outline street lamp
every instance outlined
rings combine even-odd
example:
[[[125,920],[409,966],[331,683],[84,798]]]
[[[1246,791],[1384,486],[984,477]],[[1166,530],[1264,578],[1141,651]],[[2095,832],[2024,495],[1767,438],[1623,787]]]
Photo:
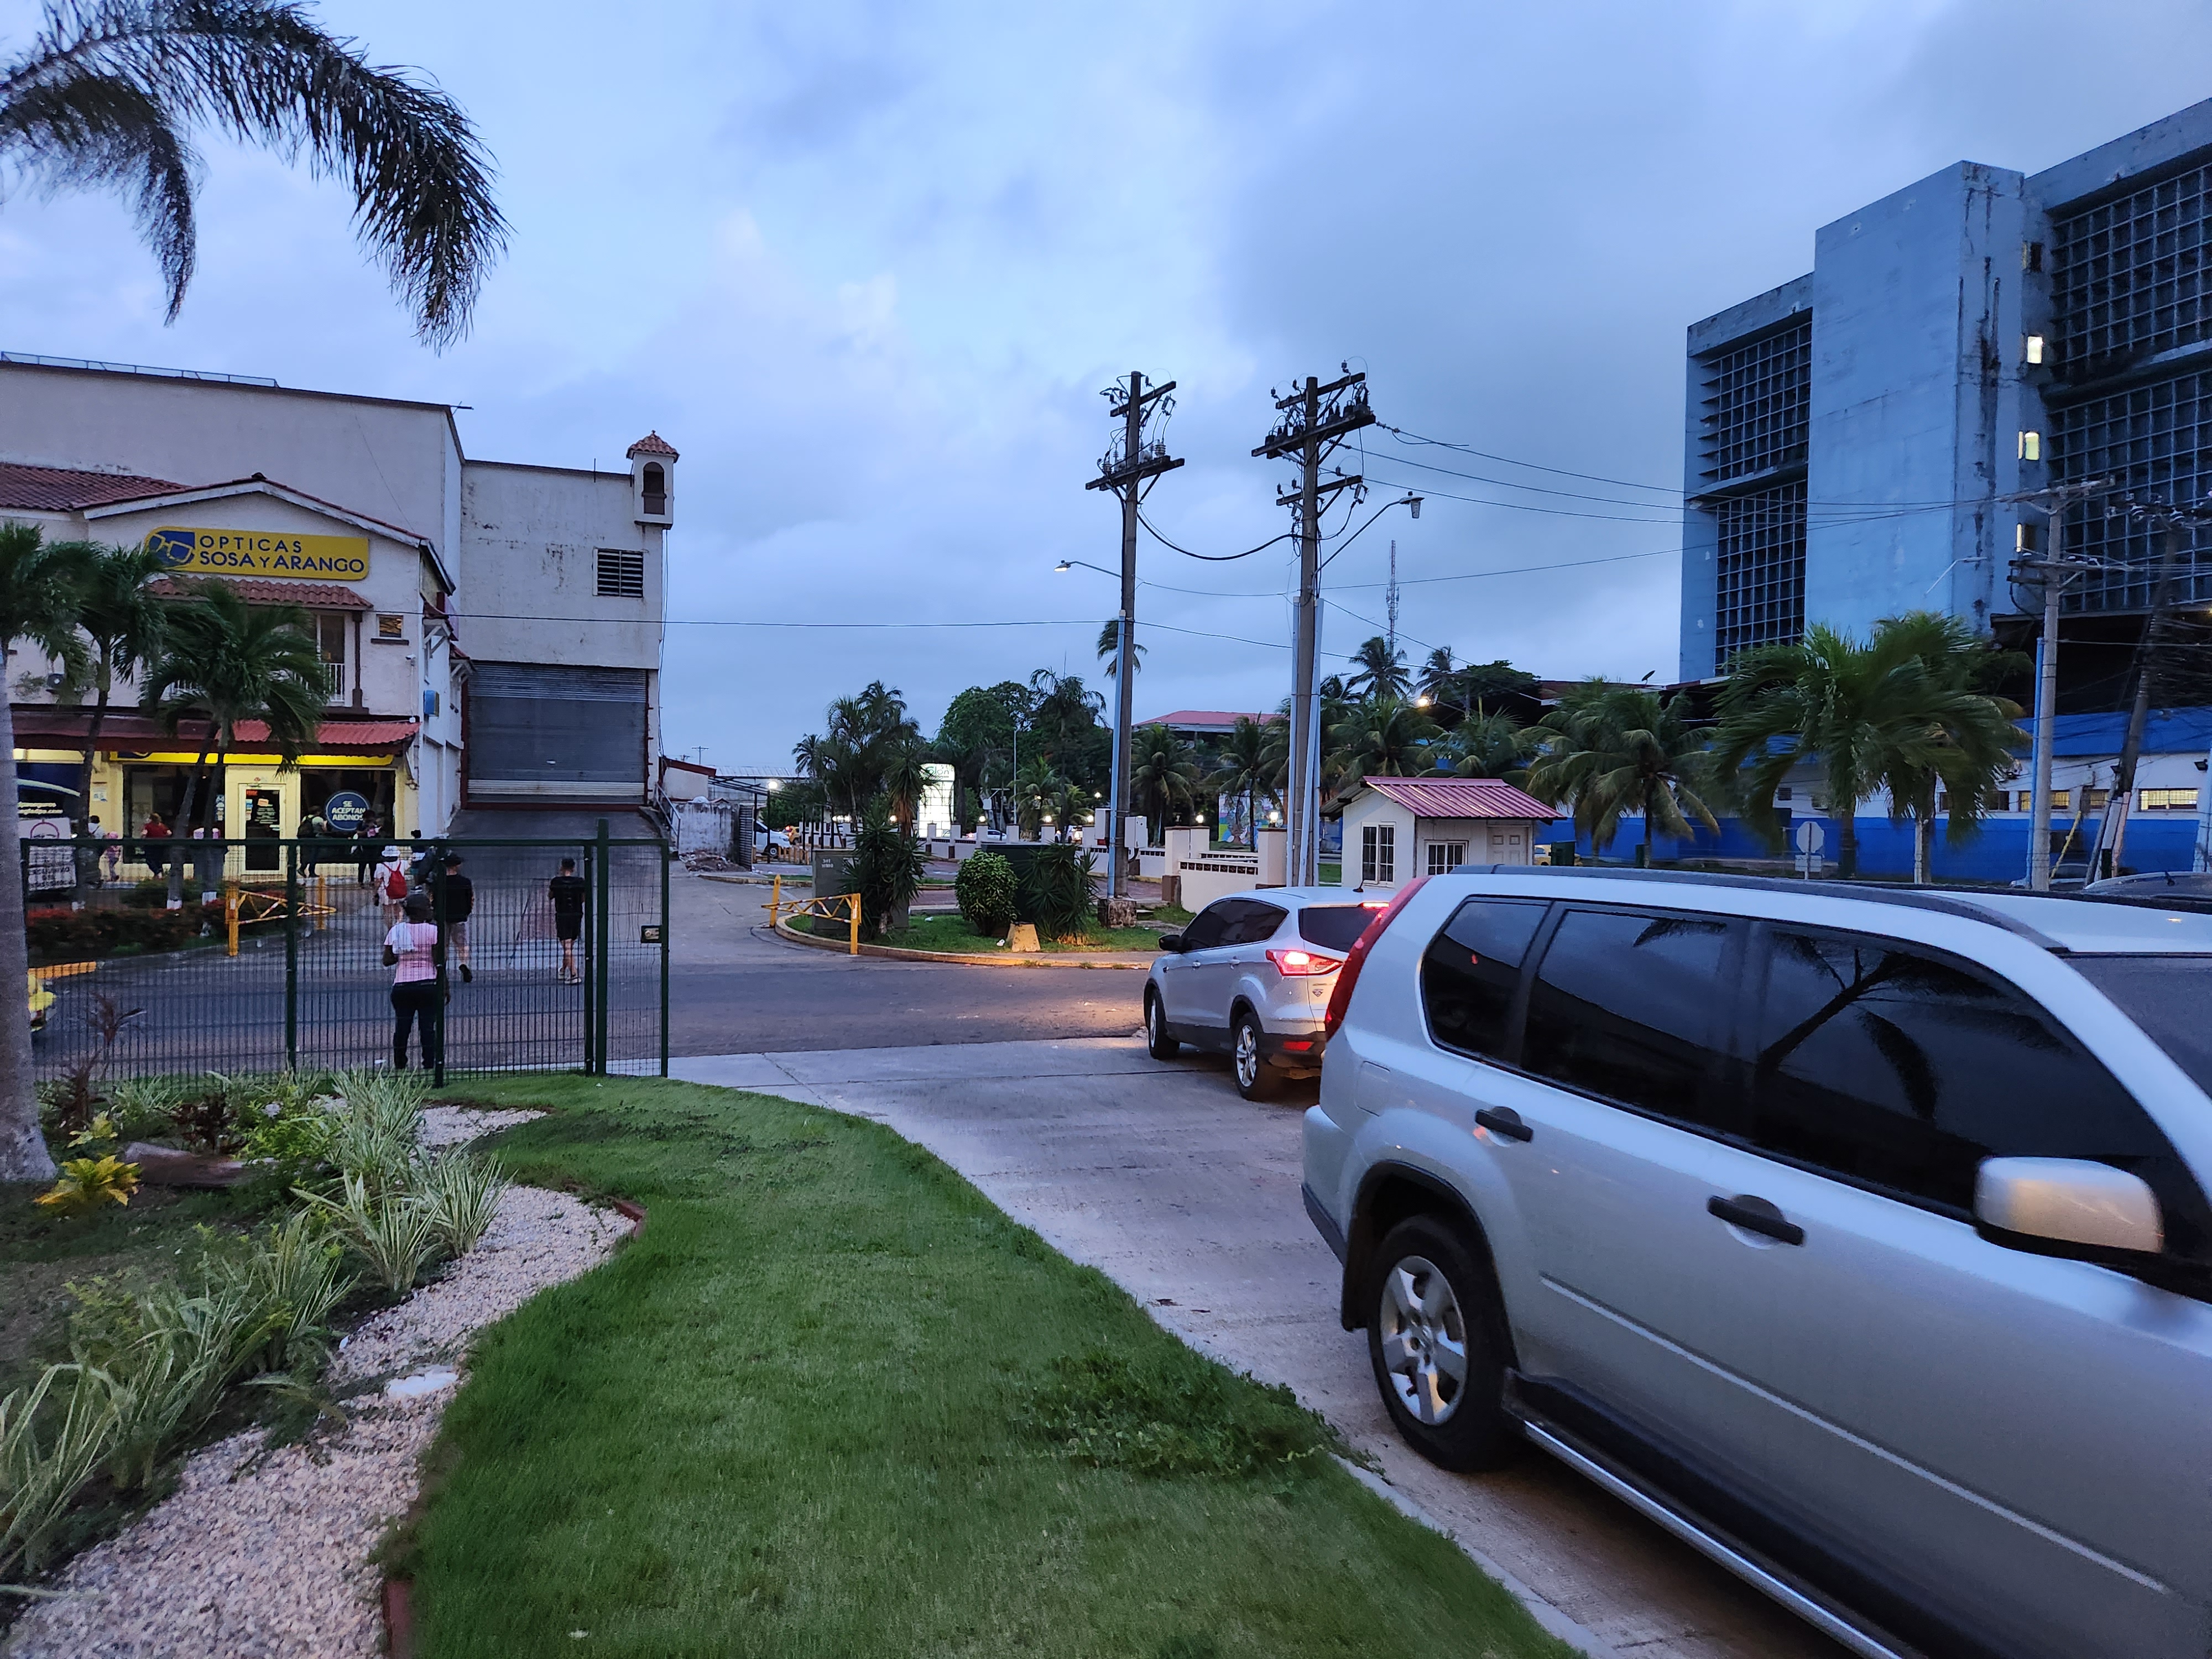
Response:
[[[1131,740],[1131,702],[1134,665],[1133,606],[1134,545],[1133,517],[1125,526],[1125,571],[1118,573],[1084,560],[1063,558],[1054,568],[1055,574],[1068,574],[1078,566],[1123,581],[1123,606],[1115,622],[1118,685],[1113,745],[1109,834],[1107,837],[1109,896],[1116,900],[1125,896],[1126,862],[1123,842],[1127,817],[1125,790]]]

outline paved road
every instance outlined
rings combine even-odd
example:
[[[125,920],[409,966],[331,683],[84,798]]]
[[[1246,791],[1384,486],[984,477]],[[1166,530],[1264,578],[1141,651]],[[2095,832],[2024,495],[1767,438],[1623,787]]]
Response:
[[[684,1058],[673,1069],[693,1080],[760,1090],[877,1119],[945,1158],[994,1201],[1071,1257],[1099,1267],[1136,1297],[1163,1325],[1237,1368],[1290,1386],[1380,1462],[1390,1485],[1452,1534],[1587,1653],[1650,1659],[1839,1659],[1841,1650],[1565,1468],[1532,1452],[1512,1471],[1477,1476],[1446,1474],[1407,1451],[1391,1432],[1368,1370],[1364,1337],[1342,1332],[1334,1316],[1338,1267],[1304,1217],[1299,1197],[1299,1110],[1249,1105],[1237,1098],[1219,1061],[1200,1058],[1158,1066],[1127,1035],[1116,1039]],[[1006,974],[1007,979],[1089,979],[1091,974]]]
[[[973,968],[850,957],[779,940],[766,930],[767,887],[711,881],[678,871],[672,892],[671,1052],[686,1055],[908,1046],[1127,1035],[1139,1024],[1142,974],[1119,969]]]

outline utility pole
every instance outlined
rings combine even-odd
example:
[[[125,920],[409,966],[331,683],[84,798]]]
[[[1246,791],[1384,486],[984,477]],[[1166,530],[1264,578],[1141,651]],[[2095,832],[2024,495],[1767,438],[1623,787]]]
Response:
[[[1117,445],[1111,445],[1100,460],[1100,476],[1085,485],[1087,489],[1111,490],[1121,498],[1122,514],[1120,611],[1116,625],[1116,715],[1114,731],[1110,798],[1109,896],[1117,912],[1127,896],[1127,859],[1124,848],[1133,692],[1133,623],[1139,505],[1154,477],[1184,465],[1182,459],[1168,457],[1163,437],[1144,438],[1147,407],[1158,400],[1155,414],[1161,428],[1172,409],[1173,380],[1147,389],[1142,372],[1132,370],[1126,382],[1109,388],[1103,395],[1120,401],[1109,411],[1122,425]],[[1124,925],[1128,918],[1118,913],[1109,919],[1110,925]]]
[[[2101,479],[2022,494],[2010,499],[2048,514],[2048,546],[2043,559],[2015,558],[2012,568],[2042,580],[2044,599],[2043,628],[2038,652],[2038,678],[2035,700],[2028,884],[2033,891],[2048,891],[2051,884],[2050,823],[2057,697],[2058,625],[2063,590],[2071,577],[2094,567],[2087,563],[2069,563],[2063,556],[2066,513],[2073,501],[2111,489],[2112,480]]]
[[[1324,386],[1313,375],[1275,404],[1282,417],[1252,455],[1270,459],[1296,457],[1302,472],[1296,489],[1278,491],[1278,504],[1291,507],[1299,539],[1300,577],[1294,615],[1294,658],[1289,757],[1287,880],[1292,886],[1317,884],[1319,863],[1319,762],[1318,658],[1320,516],[1325,502],[1342,489],[1364,490],[1364,479],[1357,475],[1336,477],[1324,483],[1319,476],[1322,461],[1347,435],[1376,420],[1368,404],[1364,373],[1349,373]]]
[[[2161,555],[2152,590],[2150,605],[2131,664],[2132,693],[2129,720],[2092,863],[2092,878],[2108,878],[2118,873],[2150,699],[2154,639],[2170,605],[2187,530],[2212,520],[2203,509],[2160,504],[2134,508],[2136,514],[2162,531]]]

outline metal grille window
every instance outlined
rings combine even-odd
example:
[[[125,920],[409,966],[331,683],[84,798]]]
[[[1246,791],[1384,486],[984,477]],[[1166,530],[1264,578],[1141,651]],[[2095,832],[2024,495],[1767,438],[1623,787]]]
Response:
[[[2193,788],[2154,788],[2140,790],[2138,796],[2139,806],[2144,810],[2185,810],[2193,811],[2197,808],[2198,791]]]
[[[1717,662],[1723,670],[1738,653],[1763,644],[1796,641],[1802,633],[1806,527],[1806,486],[1802,481],[1712,504],[1717,527],[1716,635]]]
[[[2208,218],[2212,218],[2212,168],[2199,167],[2068,216],[2054,219],[2053,295],[2059,320],[2057,356],[2068,378],[2079,381],[2131,359],[2212,337],[2212,260],[2208,258]]]
[[[1717,483],[1806,461],[1809,403],[1810,317],[1798,325],[1710,358],[1702,365],[1705,378],[1704,454],[1706,479]]]
[[[1394,884],[1395,880],[1395,824],[1364,825],[1361,833],[1361,879],[1363,884]]]
[[[2055,444],[2062,481],[2112,477],[2121,495],[2144,501],[2184,502],[2202,500],[2212,488],[2212,374],[2195,373],[2081,402],[2056,412]],[[2075,505],[2070,511],[2065,546],[2069,555],[2119,567],[2086,574],[2069,588],[2064,603],[2069,611],[2138,611],[2148,608],[2161,550],[2162,532],[2153,526],[2124,515],[2107,518],[2100,503]],[[2212,547],[2185,545],[2173,598],[2184,603],[2212,598]]]
[[[642,598],[644,594],[644,556],[642,552],[602,549],[598,550],[597,591],[599,597]]]

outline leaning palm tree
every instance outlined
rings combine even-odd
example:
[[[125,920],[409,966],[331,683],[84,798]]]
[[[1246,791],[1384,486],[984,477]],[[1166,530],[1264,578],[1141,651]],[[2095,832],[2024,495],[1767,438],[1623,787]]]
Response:
[[[79,604],[78,624],[89,644],[85,676],[65,676],[64,690],[78,694],[89,688],[94,695],[84,744],[80,793],[75,811],[76,836],[85,836],[99,741],[118,684],[129,680],[160,653],[167,608],[150,590],[148,583],[165,568],[162,558],[143,544],[137,547],[94,545],[89,549]],[[86,902],[93,862],[80,853],[77,868],[77,902]],[[118,832],[128,836],[131,828],[125,821]]]
[[[212,579],[191,585],[186,600],[173,608],[167,621],[166,648],[149,671],[142,700],[155,708],[171,733],[190,717],[207,723],[197,763],[188,778],[175,826],[181,835],[192,817],[198,793],[211,774],[217,788],[228,757],[237,747],[239,726],[245,721],[264,722],[283,770],[295,770],[299,752],[314,740],[328,702],[330,678],[304,612],[293,606],[250,607],[228,582]],[[182,902],[182,862],[171,863],[168,895],[173,908]],[[216,813],[205,811],[201,828],[211,830]]]
[[[1705,798],[1705,759],[1703,736],[1689,725],[1683,697],[1667,699],[1645,688],[1613,686],[1595,678],[1574,691],[1538,724],[1546,745],[1541,757],[1529,768],[1526,787],[1530,793],[1547,802],[1571,801],[1577,831],[1600,848],[1612,842],[1623,816],[1634,811],[1644,820],[1641,861],[1648,865],[1657,834],[1682,840],[1692,835],[1692,820],[1717,832],[1718,820]]]
[[[38,527],[19,523],[0,524],[0,994],[14,1000],[0,1019],[0,1182],[50,1180],[55,1169],[40,1133],[34,1090],[28,1018],[21,996],[27,971],[15,740],[6,669],[17,640],[29,641],[62,665],[64,673],[81,672],[83,648],[75,623],[88,551],[82,542],[46,543]]]
[[[1109,679],[1118,675],[1119,647],[1119,617],[1109,619],[1103,624],[1096,644],[1096,656],[1104,665],[1103,672]],[[1137,630],[1133,623],[1131,632],[1131,651],[1133,668],[1140,672],[1146,647],[1137,638]]]
[[[1352,655],[1357,671],[1343,681],[1344,694],[1350,696],[1405,697],[1411,690],[1411,680],[1404,664],[1404,655],[1384,636],[1375,636],[1364,642]]]
[[[50,0],[29,49],[0,64],[0,162],[55,185],[103,185],[124,191],[167,284],[170,320],[177,315],[196,263],[192,129],[207,128],[223,139],[264,143],[289,157],[305,152],[313,172],[336,173],[353,192],[356,234],[404,299],[424,341],[443,346],[464,334],[487,269],[503,249],[507,227],[492,197],[490,162],[465,113],[444,93],[402,71],[371,66],[351,43],[323,32],[299,5],[274,0]]]

